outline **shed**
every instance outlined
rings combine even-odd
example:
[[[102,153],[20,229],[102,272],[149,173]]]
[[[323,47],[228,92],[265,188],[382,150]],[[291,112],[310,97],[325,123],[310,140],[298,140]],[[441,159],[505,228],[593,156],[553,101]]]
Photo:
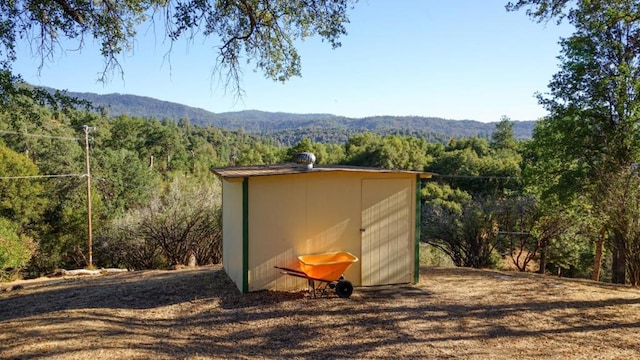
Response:
[[[217,168],[211,169],[222,181],[223,237],[223,266],[228,275],[243,293],[260,290],[289,290],[305,288],[306,280],[281,274],[274,266],[294,267],[298,264],[296,256],[335,251],[348,251],[361,259],[347,270],[344,276],[356,286],[367,286],[417,282],[419,270],[420,204],[420,179],[432,177],[430,173],[362,167],[327,165],[322,166],[287,164],[281,165]]]

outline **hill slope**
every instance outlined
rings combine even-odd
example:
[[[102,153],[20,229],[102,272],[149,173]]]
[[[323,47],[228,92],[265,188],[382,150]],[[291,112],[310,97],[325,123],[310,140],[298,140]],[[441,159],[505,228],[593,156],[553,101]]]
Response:
[[[445,139],[454,137],[489,136],[495,128],[495,122],[487,123],[470,120],[450,120],[434,117],[406,116],[377,116],[356,119],[328,114],[297,114],[251,110],[234,112],[214,113],[202,109],[143,96],[119,94],[115,93],[102,95],[91,93],[67,92],[71,96],[90,101],[97,107],[104,108],[109,116],[129,115],[130,116],[173,120],[188,119],[191,124],[200,126],[209,125],[231,130],[240,130],[282,140],[292,136],[297,137],[305,136],[321,141],[331,142],[331,139],[342,141],[352,134],[365,131],[381,134],[395,133]],[[514,121],[514,133],[517,138],[530,138],[535,121]]]

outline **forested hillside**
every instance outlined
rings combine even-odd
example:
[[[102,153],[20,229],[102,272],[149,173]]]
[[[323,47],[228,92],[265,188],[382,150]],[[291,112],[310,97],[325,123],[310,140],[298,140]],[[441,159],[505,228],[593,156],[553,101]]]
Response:
[[[112,94],[101,95],[93,93],[68,92],[68,95],[92,102],[97,107],[103,109],[104,114],[111,117],[122,115],[137,117],[178,120],[187,119],[194,125],[210,125],[228,130],[241,130],[245,132],[274,138],[284,145],[291,145],[306,137],[325,143],[343,143],[350,136],[360,132],[367,131],[382,135],[399,134],[423,136],[433,140],[444,141],[454,138],[476,136],[489,137],[499,119],[492,123],[486,123],[470,120],[450,120],[433,117],[407,116],[379,116],[356,119],[328,114],[309,114],[273,113],[253,110],[236,112],[216,113],[184,105],[136,95]],[[535,121],[513,121],[514,136],[519,139],[530,138]]]

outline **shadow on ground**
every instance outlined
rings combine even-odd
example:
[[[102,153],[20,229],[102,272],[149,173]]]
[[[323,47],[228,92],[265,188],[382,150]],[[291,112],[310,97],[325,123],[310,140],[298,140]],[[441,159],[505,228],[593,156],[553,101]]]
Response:
[[[591,355],[613,358],[621,354],[626,358],[640,356],[639,341],[640,315],[631,312],[639,302],[639,296],[615,296],[604,299],[578,299],[524,298],[530,289],[546,279],[529,279],[516,285],[515,277],[501,278],[506,275],[458,270],[432,274],[429,280],[419,284],[356,288],[351,298],[342,299],[332,296],[312,299],[307,292],[282,292],[264,291],[241,295],[220,266],[186,271],[151,273],[141,277],[136,274],[111,275],[100,279],[76,279],[35,289],[26,288],[0,297],[0,325],[6,333],[0,337],[7,354],[19,354],[19,359],[54,358],[228,358],[291,358],[320,359],[390,357],[435,358],[511,358],[514,354],[509,349],[517,348],[522,358],[566,357],[566,353],[592,347],[602,352]],[[473,301],[464,297],[464,289],[454,289],[457,293],[443,293],[438,286],[463,279],[472,283],[487,279],[489,287],[499,281],[514,281],[512,298],[506,296],[494,302]],[[607,343],[587,343],[588,339],[606,339]],[[56,344],[50,347],[38,346],[38,342]],[[511,344],[505,350],[501,350],[501,344]],[[545,347],[536,347],[539,340]]]

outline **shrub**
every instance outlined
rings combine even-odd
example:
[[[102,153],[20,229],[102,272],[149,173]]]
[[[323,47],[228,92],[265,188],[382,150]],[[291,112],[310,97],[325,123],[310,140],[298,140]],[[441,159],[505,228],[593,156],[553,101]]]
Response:
[[[456,266],[480,268],[494,267],[498,266],[499,259],[494,252],[498,244],[497,225],[494,214],[495,203],[490,199],[478,199],[464,204],[459,210],[437,203],[433,204],[427,203],[423,208],[421,229],[421,240],[447,254]]]
[[[190,184],[178,177],[171,185],[165,194],[152,200],[151,204],[142,211],[140,227],[140,233],[147,240],[158,244],[170,265],[188,264],[190,256],[195,256],[198,264],[204,264],[219,263],[221,259],[221,242],[222,238],[221,223],[221,194],[219,182]]]
[[[201,265],[219,263],[222,255],[221,190],[218,182],[189,182],[183,178],[177,178],[168,187],[164,193],[156,196],[147,206],[135,211],[130,211],[123,217],[113,222],[109,228],[103,230],[96,240],[97,247],[101,263],[132,269],[155,268],[188,264],[191,257],[195,257],[196,263]]]
[[[153,241],[149,241],[142,236],[139,229],[141,220],[139,212],[132,211],[123,217],[115,220],[107,227],[102,230],[96,237],[96,246],[95,250],[97,263],[105,267],[111,267],[126,268],[132,270],[165,268],[167,264],[157,243]]]
[[[4,218],[0,218],[0,280],[5,281],[16,275],[30,260],[36,248],[33,240],[29,237],[19,233],[19,229],[17,225]]]

